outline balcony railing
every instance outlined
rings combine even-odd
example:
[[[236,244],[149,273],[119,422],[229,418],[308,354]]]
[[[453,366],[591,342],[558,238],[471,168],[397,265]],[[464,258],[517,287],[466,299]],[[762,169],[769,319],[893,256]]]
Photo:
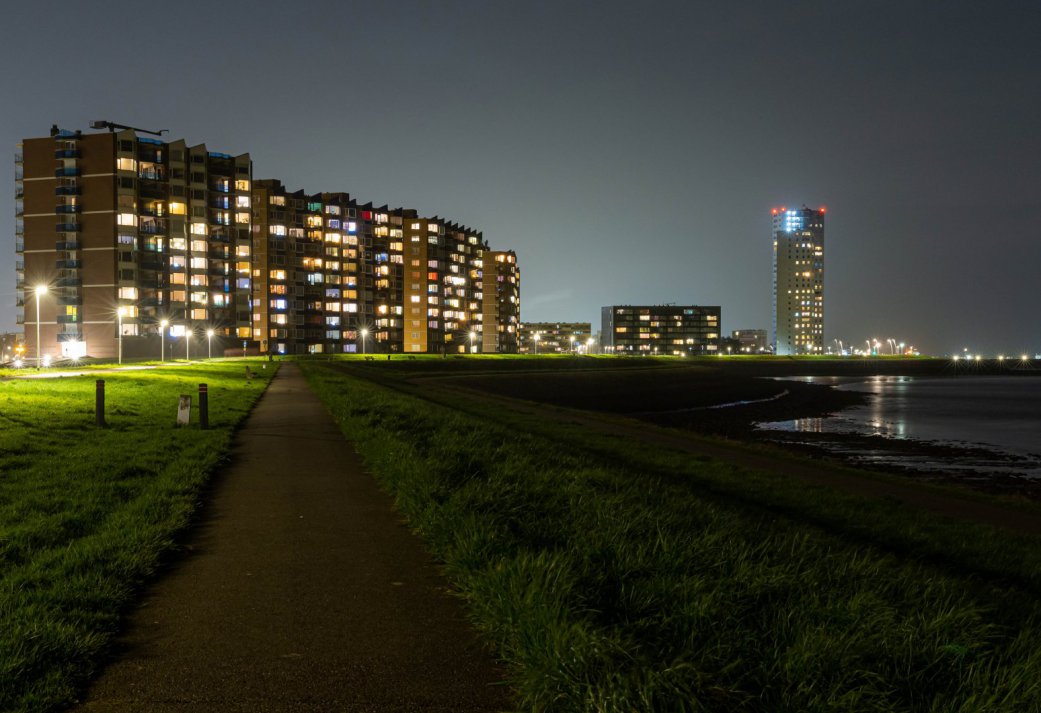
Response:
[[[79,320],[79,315],[56,315],[56,322],[59,324],[76,324]]]
[[[78,269],[82,268],[82,261],[77,259],[78,260],[57,260],[55,264],[56,269]]]
[[[81,249],[81,243],[78,241],[57,241],[55,244],[56,251],[76,251]]]
[[[56,299],[57,304],[63,306],[75,306],[82,305],[83,299],[81,295],[68,294],[63,295],[59,295]]]
[[[54,155],[56,159],[73,159],[80,158],[81,154],[80,150],[76,149],[60,149],[55,151]]]
[[[66,167],[60,168],[55,170],[55,176],[60,178],[63,177],[69,177],[80,176],[82,172],[80,168],[76,167]]]
[[[76,214],[82,212],[82,207],[79,205],[74,205],[63,204],[56,206],[55,211],[58,214]]]
[[[63,278],[59,278],[54,285],[59,288],[70,287],[80,287],[82,284],[82,278],[67,277]]]
[[[77,232],[82,229],[82,225],[78,223],[58,223],[55,227],[56,232]]]
[[[57,186],[55,189],[55,196],[77,196],[81,194],[81,186]]]

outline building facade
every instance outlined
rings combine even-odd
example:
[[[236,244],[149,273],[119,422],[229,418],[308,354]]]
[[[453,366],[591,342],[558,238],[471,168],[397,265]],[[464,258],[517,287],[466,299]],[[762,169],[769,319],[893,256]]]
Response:
[[[524,354],[563,354],[588,353],[591,345],[591,323],[573,323],[538,322],[536,323],[521,323],[518,332],[518,352]]]
[[[672,305],[636,306],[627,304],[602,307],[602,335],[604,352],[625,355],[668,355],[685,356],[718,354],[720,339],[721,308],[717,306]]]
[[[796,210],[781,208],[772,210],[774,263],[773,280],[774,350],[777,355],[822,354],[824,350],[824,304],[823,289],[824,267],[824,208],[816,210],[803,207]]]
[[[249,153],[236,156],[139,135],[142,131],[102,122],[107,132],[86,134],[53,129],[49,137],[22,141],[16,154],[16,235],[19,323],[24,326],[27,358],[36,355],[36,334],[47,357],[158,358],[163,344],[169,357],[204,348],[207,333],[230,352],[310,353],[515,351],[520,301],[516,253],[490,251],[480,232],[437,217],[424,219],[413,210],[357,203],[349,194],[290,192],[277,180],[254,181]]]
[[[248,153],[236,156],[208,151],[205,145],[189,146],[183,141],[168,142],[142,136],[130,128],[92,134],[54,129],[49,137],[24,140],[16,157],[16,190],[19,320],[25,327],[27,355],[36,355],[38,331],[41,352],[52,358],[90,355],[107,359],[118,355],[159,358],[161,325],[166,322],[166,345],[172,349],[189,334],[201,343],[210,329],[225,343],[252,339],[249,299],[251,256],[250,213],[252,166]]]
[[[741,330],[734,330],[731,335],[731,339],[737,344],[737,351],[743,353],[766,353],[769,349],[768,332],[764,329],[743,329]]]
[[[520,275],[516,254],[512,251],[485,251],[481,259],[482,309],[482,318],[483,330],[481,340],[481,351],[487,353],[518,353],[518,331],[520,323]]]

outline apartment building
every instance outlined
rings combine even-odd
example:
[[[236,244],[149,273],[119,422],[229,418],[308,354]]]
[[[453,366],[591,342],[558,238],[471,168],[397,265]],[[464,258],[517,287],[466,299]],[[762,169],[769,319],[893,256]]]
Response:
[[[166,324],[166,346],[174,350],[187,334],[201,345],[210,329],[223,345],[251,339],[249,298],[251,254],[250,215],[252,168],[249,154],[233,155],[209,151],[205,145],[188,146],[183,140],[167,141],[138,134],[146,132],[104,123],[108,131],[90,134],[52,129],[48,137],[23,140],[16,155],[16,226],[18,322],[25,326],[26,356],[36,355],[38,333],[40,354],[50,358],[90,356],[113,359],[118,353],[139,358],[160,356],[160,332]]]
[[[520,276],[516,253],[512,251],[485,251],[481,259],[482,303],[482,324],[481,351],[488,353],[518,353],[518,332],[520,321]]]
[[[527,322],[520,324],[518,331],[518,352],[524,354],[571,354],[587,352],[591,345],[591,323],[583,322],[574,323],[544,322]]]
[[[822,354],[824,346],[824,309],[823,286],[824,264],[824,208],[814,210],[804,206],[800,209],[772,208],[774,266],[773,275],[773,306],[775,345],[775,353],[779,355]]]
[[[519,307],[519,278],[515,253],[491,253],[480,232],[439,217],[423,218],[415,210],[359,203],[347,193],[288,191],[278,179],[253,181],[250,154],[235,156],[140,134],[153,133],[98,121],[104,132],[88,134],[52,129],[50,137],[22,141],[16,154],[18,321],[26,327],[26,356],[36,355],[36,333],[46,357],[158,357],[163,343],[169,355],[191,354],[209,333],[230,352],[305,354],[357,352],[446,354],[482,350],[515,350]],[[482,265],[490,254],[492,273],[486,277]],[[493,339],[485,341],[486,323]]]
[[[602,333],[604,352],[626,355],[670,355],[683,356],[717,354],[719,349],[721,314],[720,306],[670,305],[641,306],[625,305],[606,306],[602,308]]]

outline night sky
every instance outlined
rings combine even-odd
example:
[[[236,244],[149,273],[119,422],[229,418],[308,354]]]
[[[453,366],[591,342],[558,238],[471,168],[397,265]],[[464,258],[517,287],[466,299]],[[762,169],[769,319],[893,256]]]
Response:
[[[1041,353],[1041,298],[1041,4],[1034,2],[831,2],[810,3],[410,2],[5,3],[0,20],[0,136],[10,162],[19,138],[47,135],[50,125],[86,130],[92,118],[171,131],[168,135],[229,153],[251,152],[256,178],[279,177],[291,189],[346,191],[362,201],[403,205],[481,229],[494,249],[515,249],[520,259],[523,321],[599,321],[599,306],[620,303],[721,304],[724,330],[771,327],[771,206],[826,206],[825,338],[852,342],[893,337],[932,352]],[[0,330],[14,330],[13,180],[0,204],[0,301]]]

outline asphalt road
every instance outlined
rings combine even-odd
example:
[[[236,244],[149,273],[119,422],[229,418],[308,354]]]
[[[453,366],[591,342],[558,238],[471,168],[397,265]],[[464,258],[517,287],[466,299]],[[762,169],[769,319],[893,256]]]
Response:
[[[219,476],[204,512],[188,543],[190,552],[159,579],[130,618],[113,660],[76,710],[93,712],[166,711],[323,711],[501,711],[510,708],[510,690],[501,683],[506,676],[466,623],[460,601],[451,596],[437,566],[393,511],[390,498],[378,488],[294,364],[285,363],[239,434],[230,466]]]

